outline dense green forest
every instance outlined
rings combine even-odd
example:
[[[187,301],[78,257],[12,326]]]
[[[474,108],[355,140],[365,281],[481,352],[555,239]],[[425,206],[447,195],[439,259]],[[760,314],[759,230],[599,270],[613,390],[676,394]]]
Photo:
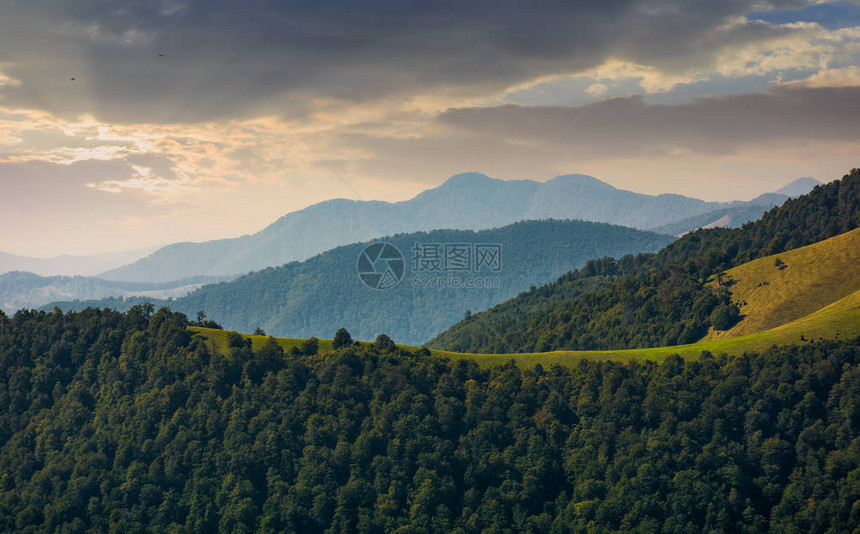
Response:
[[[10,532],[623,532],[849,532],[860,524],[860,340],[808,344],[730,359],[705,353],[696,362],[671,357],[662,362],[583,362],[573,368],[507,365],[484,370],[467,361],[453,362],[399,349],[384,335],[375,343],[354,343],[345,331],[338,334],[340,349],[320,355],[313,346],[285,353],[273,340],[254,352],[242,336],[233,335],[227,355],[213,352],[204,339],[189,332],[184,314],[139,306],[126,313],[92,309],[77,313],[22,311],[0,320],[0,530]]]
[[[406,263],[406,271],[402,281],[390,289],[379,291],[366,287],[356,273],[356,262],[366,242],[337,248],[303,262],[297,262],[252,273],[228,283],[208,285],[184,297],[168,302],[142,298],[56,303],[64,310],[79,310],[89,306],[122,309],[147,301],[192,315],[201,309],[227,329],[248,332],[260,327],[271,335],[290,337],[330,337],[337,328],[344,326],[358,339],[372,340],[382,332],[404,343],[421,344],[462,319],[467,311],[485,310],[528,289],[555,279],[572,268],[581,266],[590,258],[646,251],[655,252],[673,241],[672,237],[614,225],[577,221],[547,221],[522,222],[487,231],[444,230],[396,235],[383,239],[400,249]],[[422,275],[446,279],[446,273],[417,271],[413,264],[415,243],[445,244],[460,243],[488,243],[501,245],[501,271],[473,270],[447,273],[460,279],[475,278],[491,281],[487,286],[470,288],[442,288],[420,284]]]
[[[854,169],[840,180],[816,187],[813,191],[769,211],[759,220],[735,229],[706,229],[687,234],[657,253],[588,262],[583,268],[564,275],[555,282],[532,290],[482,313],[472,315],[427,343],[429,347],[462,352],[517,352],[641,348],[693,342],[702,337],[711,326],[721,330],[730,327],[740,314],[724,288],[712,289],[704,284],[710,276],[753,259],[808,245],[860,226],[860,170]]]

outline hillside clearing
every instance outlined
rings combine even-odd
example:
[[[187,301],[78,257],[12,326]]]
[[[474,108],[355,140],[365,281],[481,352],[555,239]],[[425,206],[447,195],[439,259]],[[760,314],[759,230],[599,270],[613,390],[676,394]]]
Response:
[[[754,260],[726,271],[723,276],[724,283],[728,280],[732,299],[740,308],[743,319],[731,329],[722,332],[711,330],[703,341],[730,338],[762,332],[807,316],[851,294],[860,287],[860,229],[856,229],[812,245]],[[710,284],[717,284],[715,277]]]

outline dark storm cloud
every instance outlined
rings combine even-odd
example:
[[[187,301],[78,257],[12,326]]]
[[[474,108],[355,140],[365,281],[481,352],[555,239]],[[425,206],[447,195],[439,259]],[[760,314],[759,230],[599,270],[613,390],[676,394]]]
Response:
[[[576,107],[524,107],[511,105],[489,108],[470,108],[450,110],[440,115],[439,120],[464,135],[472,134],[517,146],[548,142],[575,120],[575,127],[566,132],[558,145],[592,155],[629,155],[664,152],[670,149],[687,149],[702,153],[717,154],[734,151],[748,144],[784,140],[860,142],[860,87],[813,88],[798,86],[776,86],[766,93],[754,93],[696,99],[685,103],[666,105],[647,104],[641,96],[611,99]]]
[[[0,89],[4,104],[43,108],[66,115],[89,112],[106,121],[190,121],[239,116],[262,112],[301,112],[301,104],[311,97],[332,97],[357,101],[394,95],[432,94],[440,89],[480,95],[548,75],[570,73],[593,67],[614,56],[669,68],[684,68],[689,61],[700,61],[725,42],[760,39],[785,30],[759,23],[735,32],[716,31],[730,17],[748,12],[751,2],[700,0],[592,0],[585,2],[555,1],[439,1],[305,2],[266,0],[184,1],[93,0],[77,2],[34,0],[0,3],[0,69],[22,83]],[[805,3],[791,0],[774,4],[793,6]]]

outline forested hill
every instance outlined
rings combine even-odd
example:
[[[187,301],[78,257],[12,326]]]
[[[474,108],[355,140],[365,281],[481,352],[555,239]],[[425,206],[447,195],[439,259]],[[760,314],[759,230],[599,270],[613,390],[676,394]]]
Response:
[[[402,280],[395,286],[385,290],[372,289],[363,283],[356,271],[357,260],[367,243],[340,247],[310,259],[250,274],[228,283],[210,285],[169,303],[170,308],[193,316],[200,309],[227,329],[250,332],[261,326],[268,334],[290,337],[324,337],[344,326],[358,339],[372,339],[383,332],[404,343],[421,344],[462,318],[467,311],[485,310],[535,285],[545,284],[591,258],[645,251],[655,252],[674,240],[670,237],[614,225],[577,221],[525,221],[482,232],[447,230],[397,235],[383,239],[399,249],[406,264]],[[488,244],[500,246],[501,260],[498,273],[486,268],[444,272],[415,269],[416,245],[420,243],[443,246]],[[56,304],[65,310],[82,308],[88,305],[117,307],[130,306],[129,302],[107,300],[92,302],[69,302]],[[465,283],[469,280],[485,282],[483,286],[457,288],[433,285],[432,280],[447,282],[448,275]]]
[[[754,259],[811,244],[860,226],[860,170],[854,169],[840,180],[816,187],[813,191],[769,211],[759,220],[737,229],[706,229],[687,234],[656,254],[594,261],[546,286],[534,289],[480,314],[475,314],[442,333],[429,343],[429,347],[461,352],[516,352],[639,348],[690,343],[702,338],[712,326],[719,330],[729,328],[737,321],[739,312],[725,289],[705,287],[709,276]]]
[[[136,307],[126,314],[93,309],[71,314],[22,311],[0,320],[0,532],[465,532],[849,532],[860,523],[860,458],[857,414],[860,410],[860,340],[782,348],[730,360],[704,353],[696,362],[670,357],[662,363],[583,362],[575,368],[523,369],[508,365],[481,371],[473,362],[452,362],[396,348],[389,340],[345,346],[326,354],[284,352],[274,340],[253,351],[241,336],[235,334],[225,354],[213,352],[208,343],[188,330],[182,314]]]

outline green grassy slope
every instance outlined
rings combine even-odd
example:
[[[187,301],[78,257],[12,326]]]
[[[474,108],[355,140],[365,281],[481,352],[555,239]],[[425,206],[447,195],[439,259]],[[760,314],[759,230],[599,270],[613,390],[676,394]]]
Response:
[[[729,288],[734,302],[738,304],[744,318],[733,328],[720,332],[711,331],[704,340],[730,338],[765,331],[806,316],[860,289],[860,228],[808,246],[751,261],[729,270],[725,273],[731,281]]]
[[[492,354],[473,354],[431,350],[432,355],[458,359],[470,359],[482,366],[492,366],[514,360],[518,365],[531,366],[539,363],[544,366],[553,364],[574,365],[583,359],[626,361],[633,359],[639,359],[659,361],[672,353],[687,358],[696,358],[704,351],[737,355],[753,351],[762,351],[773,345],[783,345],[805,343],[837,338],[845,339],[860,336],[860,290],[848,296],[807,316],[766,331],[732,338],[711,340],[685,345],[639,349],[596,351],[560,351],[541,353]],[[193,327],[191,329],[205,336],[219,352],[227,352],[227,332],[203,328]],[[276,338],[279,344],[286,350],[303,343],[303,339]],[[255,349],[261,345],[268,336],[250,336]],[[320,340],[320,351],[330,350],[331,340]],[[419,350],[414,346],[398,345],[408,350]]]

